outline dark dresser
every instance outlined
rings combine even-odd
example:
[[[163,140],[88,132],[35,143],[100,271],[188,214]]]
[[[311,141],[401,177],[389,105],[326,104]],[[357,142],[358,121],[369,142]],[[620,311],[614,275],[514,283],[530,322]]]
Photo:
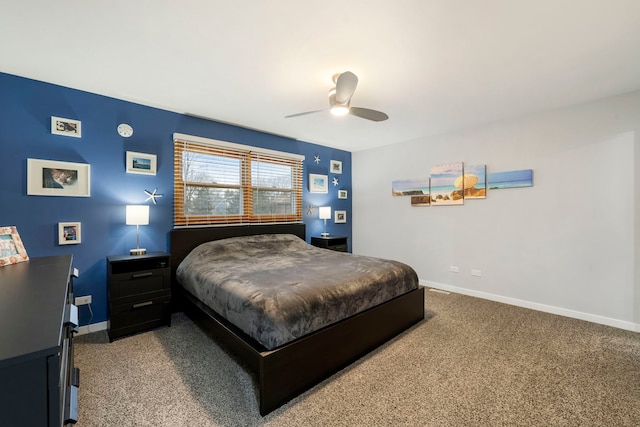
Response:
[[[65,255],[31,259],[17,264],[0,267],[0,425],[8,427],[19,426],[58,426],[77,423],[77,403],[79,380],[79,370],[73,366],[73,335],[77,328],[77,309],[73,304],[72,255]]]
[[[170,255],[163,252],[154,252],[141,255],[131,255],[111,256],[107,258],[108,292],[108,306],[109,310],[108,325],[108,335],[110,340],[165,324],[170,326],[171,316],[170,303],[171,297],[170,274]]]

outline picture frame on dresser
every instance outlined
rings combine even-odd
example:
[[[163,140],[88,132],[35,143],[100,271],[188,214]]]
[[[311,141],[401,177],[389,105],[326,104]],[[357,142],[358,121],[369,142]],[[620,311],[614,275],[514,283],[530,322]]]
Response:
[[[16,226],[5,226],[0,228],[0,267],[7,265],[10,265],[29,260],[26,250],[17,230]]]

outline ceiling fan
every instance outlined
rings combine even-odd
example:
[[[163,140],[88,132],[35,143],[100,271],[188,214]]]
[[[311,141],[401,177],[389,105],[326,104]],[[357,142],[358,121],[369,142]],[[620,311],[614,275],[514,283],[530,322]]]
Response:
[[[330,90],[328,95],[330,107],[326,109],[316,110],[299,113],[285,116],[285,118],[290,118],[329,110],[332,114],[340,116],[350,114],[361,118],[378,122],[386,120],[390,117],[387,114],[380,111],[364,108],[350,106],[351,99],[357,86],[358,80],[357,76],[349,71],[335,74],[333,80],[335,87]]]

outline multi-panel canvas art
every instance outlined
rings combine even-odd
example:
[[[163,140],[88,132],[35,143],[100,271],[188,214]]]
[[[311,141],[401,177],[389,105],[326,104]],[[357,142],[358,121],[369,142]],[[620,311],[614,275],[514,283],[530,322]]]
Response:
[[[430,178],[401,180],[392,181],[392,196],[411,196],[411,206],[463,205],[465,199],[486,199],[488,190],[521,187],[528,187],[533,185],[533,170],[527,170],[487,173],[487,165],[465,165],[462,161],[434,166],[431,169]]]

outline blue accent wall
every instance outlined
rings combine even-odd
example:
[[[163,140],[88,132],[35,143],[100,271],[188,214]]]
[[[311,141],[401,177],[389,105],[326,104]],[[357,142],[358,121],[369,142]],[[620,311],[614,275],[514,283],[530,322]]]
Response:
[[[304,155],[303,219],[307,227],[307,239],[324,231],[324,222],[318,218],[318,206],[330,205],[333,210],[347,210],[347,224],[337,224],[327,220],[327,230],[334,235],[348,236],[351,247],[351,152],[340,150],[181,114],[8,74],[0,73],[0,146],[2,157],[0,172],[0,226],[16,226],[30,257],[36,257],[71,253],[81,276],[75,281],[75,296],[92,295],[93,319],[85,305],[80,308],[80,320],[83,325],[107,320],[106,292],[106,256],[125,254],[136,245],[135,227],[125,225],[125,204],[150,204],[150,225],[140,227],[140,245],[150,251],[168,251],[168,232],[173,228],[173,132],[182,133]],[[27,158],[83,163],[91,164],[91,197],[27,196]],[[125,158],[127,150],[157,155],[157,176],[125,173]],[[82,138],[54,135],[50,131],[51,116],[82,121]],[[58,222],[82,222],[82,243],[75,245],[58,245]],[[329,194],[308,193],[308,173],[326,174],[329,178]],[[135,129],[131,138],[119,137],[116,128],[119,123],[128,123]],[[146,199],[145,190],[152,191],[156,188],[162,196],[156,206]],[[342,161],[343,174],[334,174],[329,171],[330,160]],[[338,199],[338,189],[348,190],[348,199]],[[334,177],[340,181],[336,187],[332,182]],[[313,208],[312,214],[307,213],[310,204]],[[314,160],[317,155],[321,159],[318,164]]]

